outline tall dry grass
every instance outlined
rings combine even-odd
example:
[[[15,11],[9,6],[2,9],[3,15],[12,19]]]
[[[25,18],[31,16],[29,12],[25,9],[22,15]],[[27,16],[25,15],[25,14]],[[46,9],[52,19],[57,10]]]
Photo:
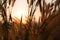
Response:
[[[8,17],[6,11],[6,6],[5,3],[6,5],[6,1],[4,1],[1,5],[0,3],[0,7],[2,11],[1,10],[0,12],[2,12],[1,15],[1,17],[3,18],[2,21],[4,22],[0,22],[0,40],[53,40],[57,39],[56,40],[60,39],[59,37],[60,37],[59,35],[60,31],[59,32],[60,28],[60,11],[59,13],[60,9],[59,10],[60,1],[59,0],[54,2],[55,3],[49,4],[51,3],[47,4],[46,4],[44,0],[37,0],[37,1],[35,5],[34,3],[36,0],[31,0],[31,2],[28,1],[30,0],[27,0],[28,6],[28,14],[29,14],[26,21],[28,23],[24,24],[22,22],[23,18],[22,16],[19,24],[17,21],[13,21],[13,17],[12,19],[11,14],[9,16],[9,20],[8,22],[7,17]],[[36,21],[34,16],[35,12],[37,9],[36,9],[39,4],[41,15],[42,15],[42,19],[40,16],[38,22],[38,24]],[[10,5],[12,1],[13,3],[13,4],[12,3],[13,7],[14,5],[13,6],[14,2],[15,2],[15,0],[11,0],[13,1],[9,0],[9,5]],[[43,3],[44,4],[41,3],[42,1]],[[57,9],[58,6],[58,11]],[[4,7],[3,5],[4,5],[5,5]],[[53,37],[52,35],[53,33]],[[43,6],[42,7],[42,5],[43,5]],[[35,8],[34,9],[34,7],[35,7]],[[14,20],[15,20],[15,19],[14,18]],[[57,32],[57,33],[56,34],[56,32]],[[58,37],[56,37],[56,36],[57,36]]]

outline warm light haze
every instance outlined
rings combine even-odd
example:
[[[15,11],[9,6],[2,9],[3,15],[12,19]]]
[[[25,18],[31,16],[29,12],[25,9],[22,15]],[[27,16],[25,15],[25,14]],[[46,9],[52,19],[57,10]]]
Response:
[[[21,17],[23,17],[23,22],[25,20],[25,16],[27,16],[27,11],[28,11],[27,7],[28,9],[27,2],[26,0],[16,0],[15,4],[12,10],[12,17],[15,18],[16,17],[20,20]]]
[[[21,17],[23,17],[23,21],[25,24],[26,17],[28,14],[28,7],[27,0],[16,0],[15,4],[12,10],[12,16],[13,18],[17,17],[20,21]],[[39,11],[39,7],[37,7],[37,12],[36,10],[34,17],[35,15],[36,20],[38,21],[40,13]],[[45,1],[47,4],[51,2],[53,0],[45,0]]]

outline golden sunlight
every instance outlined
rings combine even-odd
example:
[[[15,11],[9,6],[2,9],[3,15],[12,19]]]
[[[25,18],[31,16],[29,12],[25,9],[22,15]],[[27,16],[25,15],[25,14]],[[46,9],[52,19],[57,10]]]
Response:
[[[22,22],[25,23],[26,17],[28,14],[28,8],[27,1],[25,0],[16,0],[15,4],[12,10],[12,16],[13,18],[17,17],[20,21],[21,17],[23,18]],[[39,17],[39,15],[42,15],[38,12],[40,12],[39,9],[39,8],[38,6],[36,13],[35,11],[35,15],[34,15],[37,21],[38,21]],[[51,2],[53,0],[45,0],[45,1],[47,4]],[[38,14],[36,14],[37,11]]]
[[[20,20],[22,16],[23,20],[22,22],[25,23],[25,18],[26,20],[25,16],[26,18],[28,10],[27,8],[28,8],[26,0],[16,0],[15,4],[12,10],[12,17],[15,18],[16,17]]]
[[[16,0],[15,4],[12,10],[12,16],[13,18],[17,17],[20,21],[22,15],[23,19],[22,22],[25,23],[26,23],[25,19],[26,21],[26,16],[28,16],[28,7],[27,0]],[[39,8],[37,6],[37,9],[34,16],[35,16],[36,20],[37,21],[38,21],[40,13],[39,12]],[[39,14],[36,14],[37,13]]]

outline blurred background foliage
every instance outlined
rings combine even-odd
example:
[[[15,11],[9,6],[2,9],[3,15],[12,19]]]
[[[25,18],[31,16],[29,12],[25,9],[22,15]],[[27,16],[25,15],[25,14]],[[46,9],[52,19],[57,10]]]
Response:
[[[0,13],[1,17],[0,26],[0,40],[60,40],[60,0],[55,0],[57,1],[52,0],[50,4],[49,2],[48,4],[44,1],[46,0],[26,0],[28,5],[28,16],[26,22],[28,23],[24,24],[22,23],[22,19],[23,21],[22,16],[20,22],[21,23],[19,23],[15,21],[13,21],[13,19],[11,15],[12,6],[13,7],[16,0],[0,0]],[[41,13],[40,13],[42,17],[39,18],[38,23],[36,21],[34,16],[36,9],[37,11],[37,6],[39,6],[40,10]],[[8,8],[9,10],[10,11],[7,10]],[[11,9],[9,9],[10,7]],[[7,6],[7,4],[8,4],[8,5]],[[9,15],[8,16],[8,14],[9,14]],[[15,19],[14,18],[14,20],[15,20]]]

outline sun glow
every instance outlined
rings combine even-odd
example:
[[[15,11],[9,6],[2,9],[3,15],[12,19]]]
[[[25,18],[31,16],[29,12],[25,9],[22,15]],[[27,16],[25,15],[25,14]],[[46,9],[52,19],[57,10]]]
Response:
[[[11,15],[15,16],[20,19],[22,17],[24,16],[22,15],[25,15],[23,10],[18,9],[18,10],[13,11],[14,14]]]
[[[24,21],[21,22],[25,23],[25,19],[27,18],[25,18],[27,15],[27,7],[28,9],[26,0],[16,0],[16,1],[12,10],[12,17],[15,18],[15,17],[19,19],[20,20],[22,16],[22,20]]]
[[[26,17],[28,15],[28,5],[27,5],[27,1],[26,0],[16,0],[15,4],[14,5],[13,9],[12,9],[12,17],[15,18],[15,19],[18,18],[20,20],[22,16],[23,19],[22,19],[23,23],[26,23],[25,19],[26,20]],[[35,15],[34,15],[37,21],[37,22],[41,14],[40,14],[40,11],[39,11],[39,5],[35,13]],[[52,0],[45,0],[46,3],[48,4],[48,3],[51,3]],[[36,14],[37,12],[38,14]],[[15,17],[16,17],[16,18]]]
[[[28,4],[27,4],[27,0],[16,0],[15,4],[14,5],[13,9],[12,9],[12,17],[19,21],[21,18],[22,17],[22,21],[23,23],[26,23],[27,17],[28,16]],[[40,13],[39,13],[40,11],[39,11],[39,7],[37,7],[37,10],[36,10],[35,15],[34,15],[36,19],[36,21],[38,21]],[[37,12],[38,14],[36,14]],[[18,19],[16,19],[17,17]],[[19,19],[19,20],[18,19]]]

